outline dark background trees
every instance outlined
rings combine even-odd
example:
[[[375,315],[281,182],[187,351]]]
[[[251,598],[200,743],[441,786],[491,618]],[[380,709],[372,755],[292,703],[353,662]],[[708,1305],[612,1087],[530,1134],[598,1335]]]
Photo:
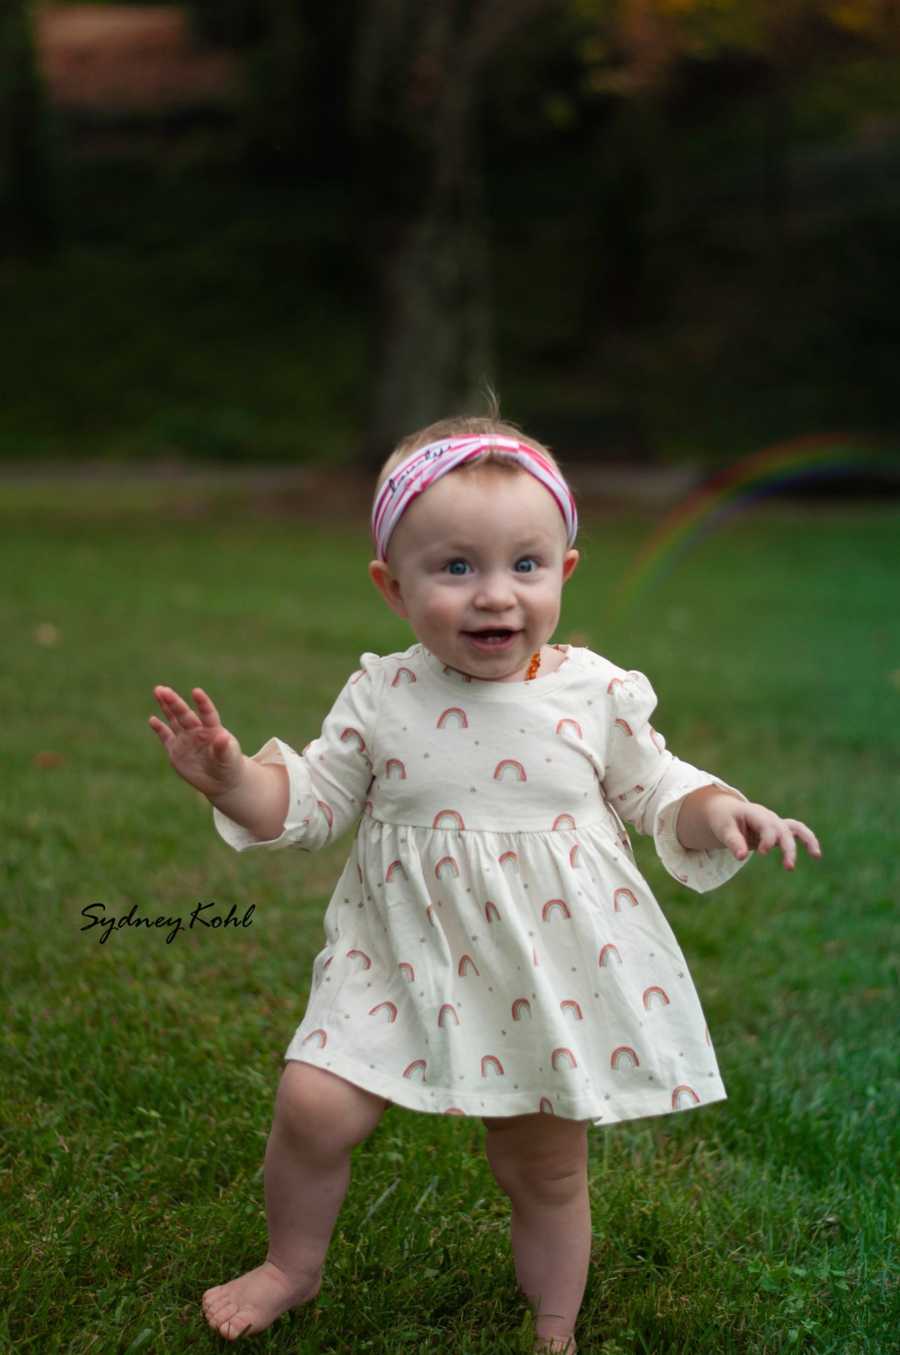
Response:
[[[47,116],[43,88],[37,67],[29,0],[9,0],[0,12],[0,252],[29,256],[39,255],[55,244],[56,222],[53,198],[53,172],[49,147]]]
[[[271,459],[353,454],[373,462],[408,428],[478,402],[485,381],[498,387],[506,410],[572,456],[719,457],[783,437],[835,427],[893,433],[900,149],[897,5],[862,2],[660,0],[351,0],[334,7],[303,0],[193,0],[191,24],[197,49],[234,52],[240,94],[177,100],[155,110],[54,105],[54,156],[28,151],[49,142],[39,84],[3,43],[3,95],[19,112],[2,157],[7,248],[29,251],[60,236],[55,262],[6,264],[0,283],[23,328],[6,361],[21,394],[0,425],[0,453],[203,455]],[[97,305],[79,338],[82,366],[65,349],[88,272]],[[28,381],[38,349],[54,374],[40,401]],[[132,311],[133,352],[104,358]],[[111,359],[114,390],[96,374]]]

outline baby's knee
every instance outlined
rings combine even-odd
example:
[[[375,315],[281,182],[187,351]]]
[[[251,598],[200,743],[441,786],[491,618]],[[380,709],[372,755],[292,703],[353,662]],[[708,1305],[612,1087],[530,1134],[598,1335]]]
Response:
[[[586,1184],[588,1157],[586,1122],[551,1121],[545,1116],[523,1116],[504,1121],[489,1121],[485,1152],[499,1187],[514,1199],[528,1199],[549,1205],[566,1204],[581,1194]]]
[[[308,1149],[330,1154],[349,1150],[366,1139],[378,1124],[389,1102],[316,1066],[290,1059],[285,1065],[277,1092],[273,1127],[302,1143]]]

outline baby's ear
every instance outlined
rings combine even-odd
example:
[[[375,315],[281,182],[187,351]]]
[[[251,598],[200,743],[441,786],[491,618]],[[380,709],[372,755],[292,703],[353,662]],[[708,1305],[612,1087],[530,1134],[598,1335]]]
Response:
[[[575,549],[569,549],[563,557],[562,578],[564,583],[569,579],[579,563],[580,557],[579,551]]]
[[[379,560],[374,560],[369,563],[368,572],[374,584],[392,610],[402,617],[407,617],[407,612],[403,600],[399,581],[395,578],[386,562]]]

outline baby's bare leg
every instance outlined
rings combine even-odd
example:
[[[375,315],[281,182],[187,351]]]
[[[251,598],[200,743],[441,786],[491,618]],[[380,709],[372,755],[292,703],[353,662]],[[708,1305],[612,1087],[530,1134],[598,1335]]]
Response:
[[[557,1117],[540,1114],[488,1120],[486,1151],[497,1182],[512,1201],[511,1240],[518,1283],[536,1311],[536,1350],[575,1353],[574,1329],[586,1286],[591,1246],[591,1220],[587,1178],[586,1122],[565,1121]]]
[[[318,1293],[324,1262],[336,1220],[349,1186],[352,1148],[367,1138],[390,1103],[316,1066],[292,1060],[286,1064],[277,1093],[275,1114],[265,1154],[265,1192],[269,1240],[267,1258],[260,1266],[231,1281],[205,1291],[201,1304],[210,1326],[229,1341],[264,1330],[285,1310],[308,1301]]]

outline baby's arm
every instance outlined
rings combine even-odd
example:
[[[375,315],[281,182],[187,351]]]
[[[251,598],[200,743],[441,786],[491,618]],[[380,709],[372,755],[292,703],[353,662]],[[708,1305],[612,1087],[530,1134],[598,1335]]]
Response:
[[[278,838],[282,831],[288,807],[288,773],[283,765],[270,764],[262,765],[242,754],[237,738],[222,725],[216,706],[202,689],[194,688],[192,693],[197,707],[196,713],[172,687],[156,686],[154,694],[170,725],[152,715],[148,721],[165,748],[171,764],[180,776],[206,796],[212,805],[259,838],[265,840]]]
[[[782,852],[784,867],[793,870],[796,862],[795,837],[799,838],[812,856],[821,857],[822,852],[815,834],[802,822],[792,819],[783,819],[763,805],[740,800],[710,785],[694,791],[682,801],[676,824],[678,840],[687,849],[713,849],[724,846],[730,849],[737,860],[743,860],[751,849],[763,854],[778,844]]]
[[[727,881],[745,864],[751,851],[766,852],[779,843],[786,868],[793,869],[796,858],[795,837],[800,838],[813,857],[822,856],[817,839],[807,826],[792,819],[782,819],[763,805],[750,803],[743,793],[714,775],[673,756],[662,734],[649,723],[658,699],[645,674],[609,665],[606,691],[608,702],[604,794],[622,818],[654,837],[658,855],[670,875],[702,893]]]

